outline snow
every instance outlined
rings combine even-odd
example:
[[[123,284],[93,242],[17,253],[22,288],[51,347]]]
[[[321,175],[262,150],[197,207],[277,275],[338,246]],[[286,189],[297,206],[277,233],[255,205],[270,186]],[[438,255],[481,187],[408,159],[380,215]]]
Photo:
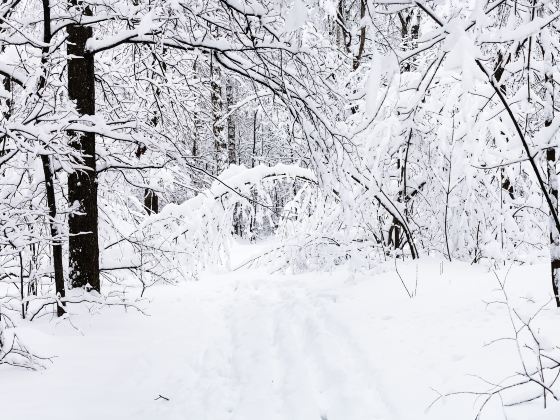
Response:
[[[25,87],[29,81],[30,77],[26,73],[26,72],[12,65],[10,65],[4,62],[0,62],[0,74],[8,75],[17,83]],[[4,57],[2,57],[2,61],[4,61]]]
[[[68,320],[41,320],[19,326],[17,333],[34,351],[54,357],[45,370],[34,372],[2,366],[0,378],[2,418],[154,420],[158,419],[259,420],[290,419],[369,420],[473,419],[478,406],[472,396],[448,396],[427,409],[440,393],[489,389],[476,375],[490,381],[500,381],[520,368],[512,342],[499,339],[512,335],[505,306],[488,303],[500,299],[496,277],[482,267],[425,259],[418,263],[397,261],[398,272],[415,296],[409,299],[391,262],[386,273],[353,273],[344,268],[332,273],[281,274],[252,269],[221,273],[204,272],[199,281],[157,286],[147,290],[146,316],[133,309],[112,308],[89,312],[87,306],[74,306],[73,311],[83,310]],[[512,304],[527,315],[549,299],[547,266],[512,267],[505,282]],[[541,402],[507,409],[508,419],[552,419],[560,416],[560,406],[549,399],[549,408],[542,411]],[[558,312],[548,306],[535,321],[548,342],[558,342]],[[239,243],[234,249],[233,259],[237,264],[271,246]],[[502,409],[497,400],[488,404],[483,419],[504,419]],[[499,279],[506,279],[506,269],[497,273]],[[520,388],[517,395],[529,392]]]
[[[544,151],[558,144],[557,89],[560,12],[554,2],[544,2],[535,9],[503,6],[503,0],[440,1],[384,0],[368,3],[327,0],[171,2],[97,4],[92,12],[52,2],[50,23],[40,3],[5,2],[0,37],[0,79],[9,82],[0,87],[2,193],[3,237],[0,270],[0,418],[114,419],[435,419],[474,418],[482,407],[486,420],[558,418],[560,391],[558,312],[551,297],[550,258],[560,254],[558,240],[550,246],[551,223],[541,185],[557,186],[552,159],[543,167]],[[73,173],[84,168],[98,171],[98,227],[103,296],[72,289],[65,294],[52,283],[52,247],[60,241],[64,254],[64,279],[88,273],[67,255],[74,255],[67,237],[80,233],[66,223],[78,209],[80,188],[67,188]],[[76,21],[91,28],[86,52],[95,54],[96,116],[79,116],[82,106],[64,94],[68,76],[67,26]],[[26,349],[52,359],[39,371],[12,368],[5,363],[26,355]],[[72,131],[95,133],[96,155],[84,160]],[[478,267],[434,259],[403,261],[416,253],[477,262]],[[157,193],[160,213],[147,215],[142,200]],[[68,314],[58,319],[48,312],[56,302],[67,302]],[[523,125],[528,146],[519,143],[517,125]],[[42,161],[52,166],[53,182],[45,178]],[[496,387],[507,387],[531,379],[489,399]],[[540,379],[555,389],[542,397]],[[226,156],[235,164],[222,172]],[[525,158],[531,148],[537,167]],[[44,23],[46,30],[44,42],[37,39]],[[542,261],[543,265],[508,266]],[[11,351],[16,336],[22,344]]]
[[[522,41],[525,39],[538,34],[541,30],[555,21],[560,17],[560,12],[558,12],[546,17],[536,17],[531,21],[515,28],[502,28],[498,31],[489,32],[479,38],[479,41],[484,42],[493,42]]]
[[[296,165],[290,165],[279,163],[273,166],[268,166],[261,164],[249,169],[242,165],[231,165],[218,176],[219,181],[213,181],[210,192],[214,197],[218,197],[234,189],[241,190],[246,189],[248,185],[256,185],[265,178],[270,177],[289,177],[306,179],[312,182],[316,182],[316,178],[312,170],[300,167]]]
[[[445,70],[459,69],[462,73],[462,77],[463,87],[465,91],[472,89],[477,75],[480,76],[480,72],[474,60],[482,56],[481,52],[467,33],[463,30],[459,24],[449,23],[448,28],[450,34],[446,39],[444,45],[444,49],[447,53],[447,59],[445,63]]]
[[[302,0],[295,0],[292,7],[289,11],[285,19],[284,32],[288,33],[299,29],[306,23],[308,12],[308,10],[305,4]]]

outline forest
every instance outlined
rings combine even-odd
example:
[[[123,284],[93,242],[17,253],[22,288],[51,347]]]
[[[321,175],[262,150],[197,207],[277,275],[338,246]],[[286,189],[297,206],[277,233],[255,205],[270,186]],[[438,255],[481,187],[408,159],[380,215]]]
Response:
[[[558,202],[560,145],[560,0],[0,0],[0,419],[90,420],[300,420],[550,420],[560,418],[560,217]]]

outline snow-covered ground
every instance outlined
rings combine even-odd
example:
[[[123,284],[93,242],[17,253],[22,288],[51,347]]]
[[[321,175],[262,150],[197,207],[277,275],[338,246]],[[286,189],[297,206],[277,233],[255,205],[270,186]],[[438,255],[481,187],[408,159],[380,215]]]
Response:
[[[19,333],[33,350],[55,357],[47,369],[36,372],[4,367],[0,369],[0,419],[87,420],[165,420],[169,419],[216,420],[366,420],[473,419],[478,408],[472,395],[446,397],[427,408],[442,393],[490,389],[482,380],[498,381],[521,369],[513,341],[496,339],[513,336],[505,306],[488,303],[502,298],[495,275],[482,267],[427,259],[420,262],[397,263],[400,275],[414,296],[410,299],[394,269],[384,274],[353,274],[347,271],[293,275],[272,274],[254,269],[220,274],[207,273],[197,282],[157,286],[148,291],[147,317],[132,309],[112,308],[93,314],[76,315],[65,321],[42,320],[21,327]],[[528,316],[550,297],[546,265],[511,268],[505,285],[517,310]],[[504,411],[498,398],[489,404],[482,419],[560,419],[560,405],[549,400],[547,410],[542,410],[542,400]],[[535,322],[538,329],[552,343],[560,344],[560,315],[549,304]],[[504,280],[507,269],[496,274]],[[525,396],[525,390],[518,389],[519,398]]]

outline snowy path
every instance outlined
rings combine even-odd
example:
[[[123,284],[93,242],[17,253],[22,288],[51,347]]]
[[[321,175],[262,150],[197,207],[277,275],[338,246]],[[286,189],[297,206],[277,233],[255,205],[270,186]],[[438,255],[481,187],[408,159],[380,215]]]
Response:
[[[150,317],[114,309],[94,316],[76,316],[74,322],[85,335],[80,334],[68,323],[33,324],[23,332],[29,344],[58,356],[53,365],[43,372],[23,372],[10,369],[0,371],[0,404],[3,419],[32,418],[67,420],[129,420],[189,419],[198,420],[366,420],[470,419],[474,418],[472,400],[449,399],[426,412],[427,406],[437,395],[433,388],[445,392],[473,384],[472,379],[465,379],[468,373],[507,374],[510,368],[502,348],[483,347],[508,325],[499,311],[488,311],[479,290],[490,277],[481,272],[471,271],[471,275],[480,274],[480,280],[471,279],[468,285],[452,280],[463,267],[457,267],[446,276],[437,276],[439,267],[428,265],[420,271],[418,297],[410,301],[392,273],[368,278],[342,273],[327,275],[276,276],[250,271],[221,275],[207,275],[203,279],[176,287],[162,286],[151,291]],[[404,279],[415,283],[417,275],[412,267],[403,270]],[[502,419],[501,411],[497,409],[488,419]],[[432,296],[438,289],[441,297]]]
[[[251,281],[236,280],[215,285],[210,292],[204,287],[203,298],[194,302],[187,297],[187,305],[201,305],[215,310],[206,312],[206,319],[199,319],[205,330],[184,336],[185,345],[200,332],[204,344],[194,352],[199,354],[187,362],[186,370],[192,374],[170,392],[173,400],[181,400],[180,405],[162,404],[161,418],[185,418],[186,412],[198,419],[218,420],[279,419],[389,419],[388,411],[379,393],[374,386],[374,376],[363,363],[364,358],[347,338],[337,335],[346,328],[338,326],[326,313],[320,301],[333,297],[315,295],[303,289],[285,285],[280,281],[270,283],[255,279]],[[187,394],[195,398],[184,398]]]

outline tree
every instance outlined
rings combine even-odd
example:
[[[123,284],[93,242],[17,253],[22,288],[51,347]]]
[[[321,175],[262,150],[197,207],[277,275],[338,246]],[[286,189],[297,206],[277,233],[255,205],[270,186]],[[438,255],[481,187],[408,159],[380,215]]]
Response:
[[[71,146],[77,151],[83,162],[83,167],[77,168],[68,175],[68,199],[74,208],[74,212],[69,216],[69,254],[70,280],[73,287],[90,287],[96,291],[100,290],[98,227],[97,179],[95,132],[83,132],[70,131]],[[68,67],[68,98],[76,102],[76,115],[77,121],[88,121],[87,116],[95,116],[95,79],[94,56],[86,48],[86,44],[93,34],[92,28],[81,23],[82,19],[92,16],[93,12],[89,5],[73,0],[69,4],[69,12],[76,15],[76,23],[70,24],[67,28],[68,37],[67,41]]]
[[[228,111],[227,118],[227,142],[228,160],[228,164],[237,164],[236,141],[236,130],[234,110],[233,108],[235,104],[234,99],[234,86],[232,80],[226,80],[226,98]]]
[[[222,87],[222,72],[215,53],[211,53],[210,66],[211,103],[212,107],[213,123],[214,151],[215,155],[216,175],[226,169],[226,164],[228,157],[228,145],[225,139],[223,131],[224,129]]]

